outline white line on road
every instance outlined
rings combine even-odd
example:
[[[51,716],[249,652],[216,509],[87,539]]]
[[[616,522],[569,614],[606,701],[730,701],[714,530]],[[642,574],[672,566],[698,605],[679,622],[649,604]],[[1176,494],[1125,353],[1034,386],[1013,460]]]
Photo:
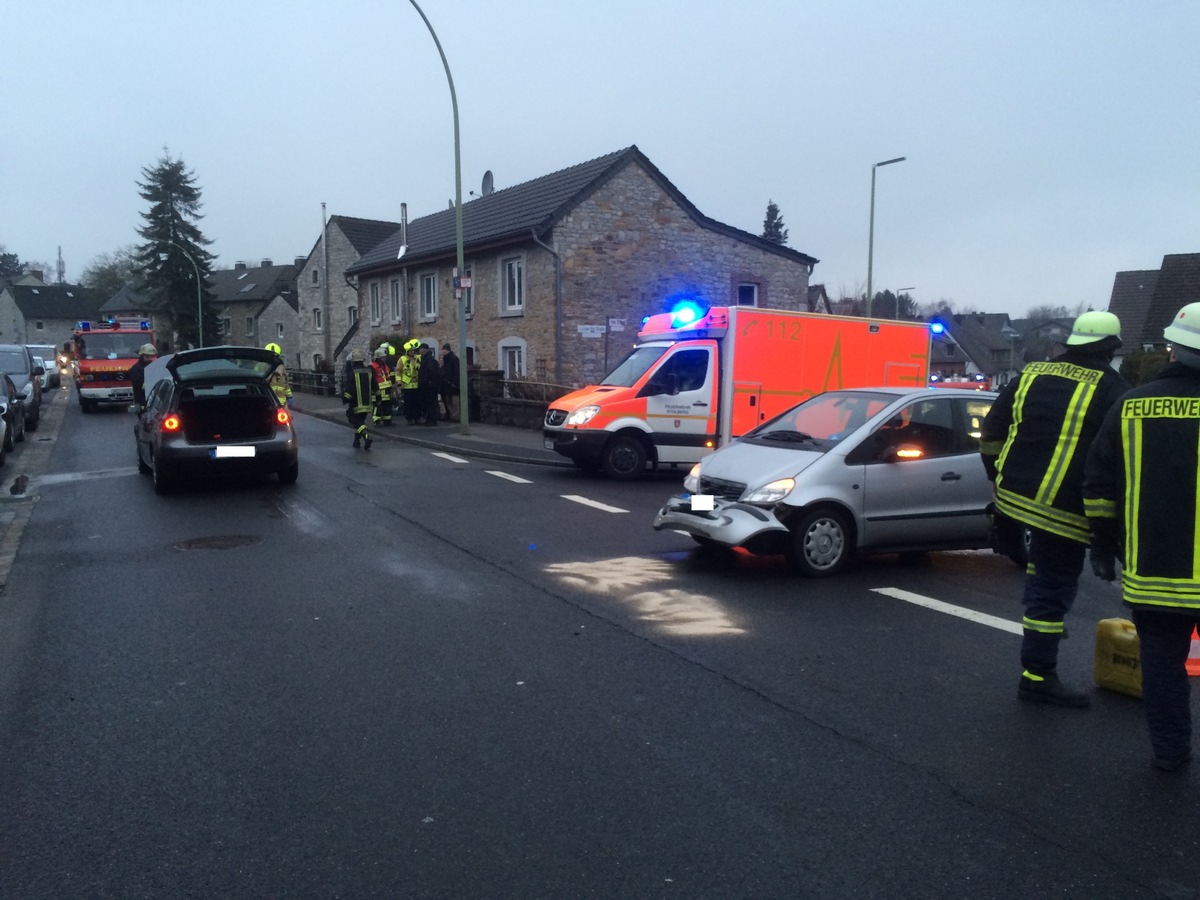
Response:
[[[532,481],[501,471],[495,470],[486,470],[486,474],[492,475],[515,483],[526,484],[532,484]]]
[[[559,495],[564,499],[597,509],[602,511],[614,513],[628,513],[628,510],[610,506],[576,495]]]
[[[469,463],[467,459],[455,456],[451,454],[443,452],[433,452],[432,455],[455,463]]]
[[[896,588],[877,588],[872,591],[933,610],[966,619],[1017,635],[1023,635],[1023,628],[1021,624],[940,601]]]

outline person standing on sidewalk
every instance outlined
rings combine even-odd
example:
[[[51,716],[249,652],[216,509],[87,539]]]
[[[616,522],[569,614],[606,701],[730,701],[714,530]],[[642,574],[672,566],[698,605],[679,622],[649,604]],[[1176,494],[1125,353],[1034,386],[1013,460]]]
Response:
[[[997,510],[1030,529],[1029,562],[1023,597],[1023,636],[1018,696],[1023,700],[1075,707],[1089,706],[1088,694],[1066,687],[1057,676],[1058,645],[1066,635],[1064,620],[1075,600],[1090,538],[1082,491],[1086,453],[1108,411],[1129,386],[1110,366],[1114,353],[1121,345],[1119,319],[1109,312],[1089,311],[1076,318],[1063,355],[1053,361],[1027,363],[1019,377],[1006,384],[983,422],[980,447],[984,466],[994,485]]]
[[[404,418],[409,425],[414,425],[419,417],[418,397],[417,392],[419,359],[417,354],[420,341],[416,339],[411,339],[403,345],[404,353],[395,369],[400,390],[401,402]]]
[[[1168,364],[1153,379],[1128,392],[1107,415],[1088,456],[1083,490],[1086,514],[1091,527],[1091,568],[1098,577],[1113,582],[1118,559],[1123,563],[1122,590],[1139,637],[1144,710],[1156,769],[1167,771],[1179,770],[1191,760],[1192,729],[1188,659],[1193,629],[1200,625],[1200,526],[1196,515],[1200,501],[1200,301],[1184,305],[1163,335],[1172,345]]]
[[[374,423],[382,427],[390,427],[392,423],[392,399],[393,375],[388,356],[389,346],[385,342],[375,350],[370,368],[372,369],[377,395],[376,404],[373,416]]]
[[[458,418],[457,400],[460,388],[460,376],[459,359],[454,353],[449,343],[444,343],[441,352],[440,379],[440,393],[444,411],[443,419],[447,421],[452,421]]]
[[[418,379],[419,405],[424,420],[423,424],[430,426],[436,426],[440,418],[439,409],[440,370],[432,348],[423,343],[419,351],[420,359]]]
[[[375,382],[372,370],[366,365],[363,351],[355,350],[349,355],[343,389],[343,401],[347,406],[347,419],[355,430],[352,447],[370,451],[372,442],[367,425],[368,418],[372,414],[375,398]]]

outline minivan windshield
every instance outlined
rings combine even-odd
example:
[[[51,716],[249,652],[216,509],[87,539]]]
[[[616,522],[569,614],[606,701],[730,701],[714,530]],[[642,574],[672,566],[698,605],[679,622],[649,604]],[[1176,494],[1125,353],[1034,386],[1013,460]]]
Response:
[[[832,391],[815,396],[746,434],[743,439],[765,440],[775,442],[800,443],[817,441],[835,444],[851,433],[897,399],[895,395],[864,391]]]
[[[662,357],[664,350],[664,346],[643,346],[634,348],[600,383],[607,386],[632,387],[647,372],[654,363]]]

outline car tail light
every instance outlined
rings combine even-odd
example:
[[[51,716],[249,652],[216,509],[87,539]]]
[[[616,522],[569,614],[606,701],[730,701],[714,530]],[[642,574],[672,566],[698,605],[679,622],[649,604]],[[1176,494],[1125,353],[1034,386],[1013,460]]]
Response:
[[[279,407],[276,412],[276,417],[278,425],[288,425],[292,419],[290,413],[285,407]]]
[[[163,432],[171,433],[180,430],[182,423],[180,417],[176,414],[169,414],[162,419],[159,429]]]

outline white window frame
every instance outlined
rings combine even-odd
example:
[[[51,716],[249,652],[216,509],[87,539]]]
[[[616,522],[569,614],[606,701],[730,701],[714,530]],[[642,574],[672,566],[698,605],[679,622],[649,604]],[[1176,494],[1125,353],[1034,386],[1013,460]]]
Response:
[[[280,322],[276,322],[276,336],[277,340],[282,340],[284,337],[284,323]]]
[[[497,343],[498,365],[503,370],[505,378],[524,377],[528,370],[528,363],[527,342],[522,338],[511,336],[503,339]]]
[[[315,332],[323,332],[323,325],[322,310],[318,307],[312,309],[313,317],[313,326]]]
[[[254,325],[254,316],[245,316],[245,334],[249,337],[253,337],[255,332]]]
[[[380,325],[382,318],[381,297],[380,284],[377,280],[369,283],[370,309],[370,320],[372,325]]]
[[[389,284],[390,311],[391,321],[394,323],[400,323],[401,319],[401,281],[397,278],[393,278]]]
[[[499,315],[504,316],[517,316],[524,315],[525,307],[525,254],[501,258],[499,262]],[[515,271],[517,278],[513,286],[510,276]]]
[[[424,323],[435,322],[438,316],[438,299],[439,283],[438,274],[435,270],[421,273],[418,277],[420,299],[419,300],[418,320]]]
[[[348,325],[353,326],[358,320],[358,309],[356,305],[347,307]]]

